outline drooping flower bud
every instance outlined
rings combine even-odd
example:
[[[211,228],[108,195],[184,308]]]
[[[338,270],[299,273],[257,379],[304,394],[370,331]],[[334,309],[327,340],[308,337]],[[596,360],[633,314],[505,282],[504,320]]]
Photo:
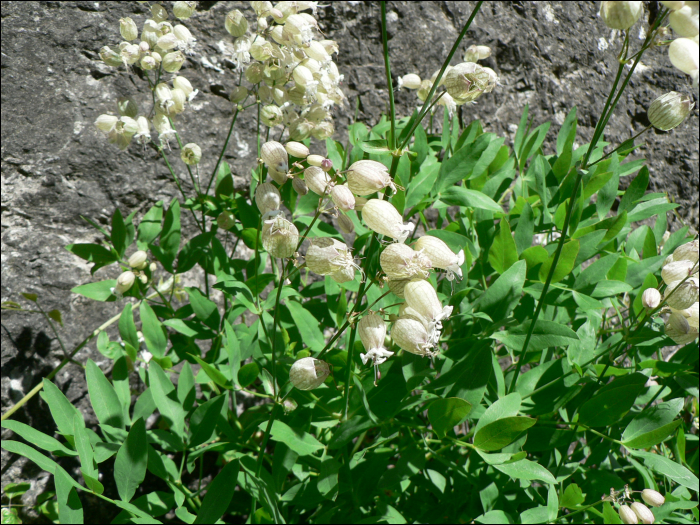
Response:
[[[405,351],[422,356],[431,356],[435,353],[432,348],[436,347],[430,339],[428,332],[422,323],[416,320],[408,318],[400,318],[393,324],[391,332],[391,337],[394,343]]]
[[[621,520],[623,524],[631,524],[635,525],[639,522],[637,516],[633,510],[627,505],[623,504],[624,505],[620,505],[619,511],[619,515]],[[606,3],[619,3],[617,2],[603,2]],[[621,3],[628,3],[626,2],[618,2]]]
[[[225,24],[226,29],[233,37],[242,37],[248,31],[248,23],[244,15],[237,9],[231,11],[226,15]]]
[[[308,192],[308,188],[304,180],[297,177],[294,177],[292,181],[292,186],[295,191],[300,195],[302,196],[307,194]]]
[[[446,73],[444,84],[447,91],[455,100],[459,104],[472,101],[479,97],[482,93],[491,91],[495,85],[488,71],[484,68],[473,62],[464,62],[455,66]]]
[[[263,221],[262,236],[263,248],[274,257],[281,258],[288,258],[294,256],[299,238],[299,232],[295,225],[285,219],[283,215],[278,215],[270,219]]]
[[[657,491],[650,489],[644,489],[642,492],[642,499],[649,505],[653,507],[658,507],[662,506],[665,502],[664,496]]]
[[[399,243],[395,243],[387,246],[382,252],[380,256],[380,264],[382,269],[390,280],[416,280],[427,279],[430,270],[432,266],[429,259],[421,253],[416,252],[408,246]]]
[[[173,13],[175,17],[181,20],[187,19],[191,17],[194,13],[196,8],[196,2],[192,1],[176,1],[173,6]]]
[[[414,90],[420,88],[421,82],[421,78],[416,74],[408,74],[398,78],[398,87],[399,89],[403,87],[407,89]]]
[[[288,154],[294,157],[301,159],[306,159],[309,155],[309,150],[307,146],[302,143],[293,141],[288,141],[284,146]]]
[[[328,172],[333,168],[333,164],[331,160],[327,158],[326,158],[322,161],[321,165],[321,169],[322,167],[323,171]]]
[[[337,219],[338,223],[339,230],[344,233],[349,234],[353,232],[355,228],[353,222],[347,215],[340,213]]]
[[[456,276],[461,279],[462,275],[461,265],[464,264],[464,251],[462,250],[457,254],[453,253],[444,241],[436,237],[429,235],[424,235],[417,240],[414,246],[415,251],[422,251],[430,260],[434,268],[439,268],[447,270],[447,279],[452,281]]]
[[[329,237],[311,239],[311,243],[305,257],[307,267],[313,272],[319,275],[329,275],[341,269],[349,267],[355,268],[355,264],[349,247],[344,243]]]
[[[684,281],[676,281],[669,283],[665,295],[666,303],[672,308],[678,310],[682,310],[691,306],[698,301],[699,295],[699,286],[698,279],[691,278]]]
[[[120,118],[112,115],[103,114],[98,117],[95,122],[95,126],[104,133],[108,133],[113,130]]]
[[[641,16],[643,10],[642,1],[602,1],[600,9],[600,15],[606,26],[612,29],[626,30],[630,28]]]
[[[436,325],[451,315],[453,308],[452,306],[443,307],[432,284],[425,280],[420,280],[407,283],[404,289],[404,294],[407,304],[432,323]]]
[[[261,156],[264,163],[269,169],[273,169],[284,174],[288,171],[288,156],[284,147],[281,143],[274,141],[270,141],[263,144],[261,150]]]
[[[394,206],[385,200],[373,199],[366,202],[362,208],[362,216],[364,221],[368,227],[377,233],[390,237],[400,242],[404,242],[415,227],[414,223],[409,223],[404,225],[402,217]],[[358,204],[356,199],[356,210]]]
[[[698,45],[694,40],[686,38],[676,38],[669,46],[669,58],[674,67],[687,74],[690,74],[694,71],[698,70],[699,64],[699,49]]]
[[[639,519],[643,524],[653,524],[655,520],[654,516],[650,509],[641,503],[637,502],[633,502],[630,506],[633,511]]]
[[[699,243],[698,239],[697,239],[689,243],[684,244],[676,248],[673,253],[673,261],[688,261],[692,263],[698,263],[699,257]]]
[[[661,294],[657,289],[653,288],[648,288],[643,292],[642,297],[642,303],[645,308],[650,309],[654,309],[658,307],[661,301]]]
[[[353,210],[355,205],[355,197],[346,185],[335,185],[331,191],[331,198],[338,209],[345,212]]]
[[[672,91],[661,96],[654,100],[649,107],[647,114],[650,123],[657,129],[664,131],[671,130],[683,122],[694,106],[694,102],[692,102],[690,96]]]
[[[129,266],[138,270],[144,269],[148,264],[148,254],[142,250],[138,250],[129,257],[128,262]]]
[[[672,11],[669,16],[669,24],[676,34],[681,37],[692,38],[696,37],[699,33],[698,3],[693,2],[689,2],[679,9]]]
[[[114,289],[114,294],[118,296],[122,295],[128,291],[133,285],[135,281],[135,274],[131,271],[124,271],[117,279],[116,285]]]
[[[314,166],[321,167],[322,163],[325,158],[320,155],[312,154],[307,156],[306,160],[307,162],[310,166]]]
[[[386,335],[386,325],[382,317],[374,313],[370,313],[362,318],[358,324],[358,333],[367,353],[365,354],[359,354],[364,365],[371,361],[374,366],[380,365],[393,355],[393,352],[389,351],[384,348],[384,342]]]
[[[197,144],[193,143],[187,143],[183,148],[181,152],[181,158],[184,163],[188,165],[196,165],[200,162],[202,154],[201,149]]]
[[[691,328],[685,317],[679,313],[672,313],[669,317],[665,324],[665,334],[672,339],[676,344],[683,345],[692,342],[698,335],[698,331]]]
[[[255,195],[255,202],[261,214],[265,215],[273,211],[279,210],[281,203],[281,197],[280,193],[276,187],[270,183],[263,183],[256,188]]]
[[[163,57],[162,66],[165,71],[169,73],[175,73],[180,70],[185,60],[185,56],[179,51],[175,51],[167,54]]]
[[[120,54],[112,49],[108,46],[104,46],[99,50],[99,55],[103,62],[109,66],[113,67],[117,67],[121,66],[123,62]]]
[[[234,214],[230,211],[224,211],[218,215],[216,221],[218,226],[223,229],[227,230],[231,229],[235,225],[236,219]]]
[[[321,196],[326,195],[329,193],[333,186],[330,176],[320,168],[315,166],[310,166],[304,170],[304,180],[309,190]]]
[[[360,196],[368,195],[380,191],[389,186],[396,192],[396,187],[391,178],[386,167],[382,163],[371,160],[361,160],[352,164],[347,171],[346,176],[348,186],[353,193]]]
[[[291,367],[289,377],[292,384],[297,388],[301,390],[311,390],[321,386],[330,373],[329,365],[324,361],[310,357],[306,357],[296,361]]]
[[[676,261],[674,255],[674,260],[662,268],[661,274],[664,281],[668,286],[673,282],[682,280],[692,274],[696,274],[698,270],[696,264],[690,261],[684,260]]]
[[[280,172],[272,168],[271,167],[268,171],[269,176],[276,182],[281,186],[285,184],[289,178],[287,174],[283,172]]]
[[[131,41],[138,38],[138,30],[135,22],[129,17],[124,18],[120,19],[120,33],[123,39],[127,41]]]
[[[261,108],[260,114],[261,120],[263,124],[269,127],[273,127],[283,122],[283,115],[282,111],[278,106],[274,105],[268,105]]]

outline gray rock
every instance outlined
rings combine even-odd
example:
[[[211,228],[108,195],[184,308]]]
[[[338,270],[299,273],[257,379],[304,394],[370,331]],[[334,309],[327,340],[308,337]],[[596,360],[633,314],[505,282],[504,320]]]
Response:
[[[92,124],[100,113],[116,113],[115,99],[131,94],[145,101],[149,95],[146,83],[133,73],[105,66],[97,56],[101,46],[119,44],[119,18],[132,16],[140,28],[148,10],[146,4],[114,2],[3,2],[2,13],[2,297],[32,307],[18,295],[22,292],[36,293],[45,312],[57,308],[63,313],[64,326],[58,328],[66,348],[70,350],[104,321],[119,312],[119,304],[97,303],[71,293],[70,288],[93,280],[117,277],[114,267],[101,269],[92,277],[87,264],[63,249],[69,243],[99,242],[100,236],[80,216],[107,225],[116,206],[126,215],[136,210],[137,219],[156,201],[180,197],[166,169],[154,157],[154,151],[133,145],[124,153],[108,143]],[[551,151],[560,124],[573,105],[578,106],[579,144],[589,140],[611,84],[621,37],[601,24],[595,3],[565,2],[486,2],[452,63],[459,62],[468,44],[490,45],[494,54],[484,62],[501,76],[501,86],[464,110],[464,120],[481,119],[485,130],[512,137],[525,103],[535,124],[554,122],[544,149]],[[387,108],[388,100],[381,49],[379,4],[375,2],[334,2],[318,11],[323,33],[339,43],[338,67],[344,75],[348,105],[336,111],[337,140],[347,142],[346,125],[352,121],[357,103],[359,120],[372,125]],[[197,142],[205,153],[200,170],[207,178],[231,120],[231,105],[225,95],[238,78],[222,55],[219,43],[232,41],[222,24],[227,11],[237,6],[250,15],[247,3],[200,2],[200,12],[186,23],[198,41],[197,54],[187,60],[182,72],[202,92],[179,122],[185,141]],[[414,72],[427,79],[439,68],[475,2],[389,2],[388,7],[389,45],[393,77]],[[3,313],[1,399],[4,412],[58,365],[64,354],[46,322],[37,314]],[[654,191],[665,191],[682,206],[677,213],[696,230],[698,218],[698,109],[672,133],[650,132],[644,138]],[[614,145],[634,135],[647,124],[645,109],[654,98],[669,90],[692,92],[689,78],[672,68],[664,48],[649,51],[610,123],[605,139]],[[251,114],[241,115],[225,157],[235,171],[237,187],[245,187],[256,158],[255,124]],[[86,416],[89,426],[96,423],[89,405],[82,369],[70,363],[54,380]],[[38,471],[33,464],[2,451],[3,482],[36,479]],[[55,429],[38,395],[14,417],[50,434]],[[418,103],[415,92],[397,91],[397,115],[409,115]],[[108,521],[111,510],[85,501],[87,521]],[[75,357],[82,364],[89,357],[109,368],[92,342]],[[192,218],[183,211],[184,231],[193,234]],[[25,519],[37,518],[31,507],[25,507]],[[646,8],[658,10],[657,2],[646,2]],[[181,178],[184,188],[190,188],[189,179]],[[75,461],[63,465],[75,471]],[[30,506],[36,490],[25,500]],[[669,213],[672,228],[679,227]],[[635,28],[634,45],[640,42]]]

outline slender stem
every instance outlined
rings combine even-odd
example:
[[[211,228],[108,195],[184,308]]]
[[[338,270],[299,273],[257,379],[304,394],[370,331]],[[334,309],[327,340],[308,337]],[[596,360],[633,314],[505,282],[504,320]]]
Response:
[[[271,362],[273,381],[273,393],[276,400],[277,397],[277,388],[276,365],[276,343],[277,339],[276,335],[276,331],[279,315],[279,305],[282,291],[284,284],[285,276],[292,262],[290,261],[285,268],[284,264],[280,274],[276,297],[275,301],[273,321],[272,332],[272,340],[271,345],[272,351]]]
[[[599,500],[585,507],[584,507],[564,516],[561,516],[552,521],[548,521],[547,523],[555,523],[561,519],[570,518],[570,517],[586,511],[604,502],[604,500]]]
[[[357,325],[355,324],[351,330],[347,350],[346,373],[344,389],[344,414],[343,419],[348,420],[349,404],[349,397],[350,379],[352,375],[354,366],[353,353],[354,355],[354,344],[355,342]]]
[[[390,114],[390,121],[391,127],[388,144],[389,149],[393,152],[396,148],[395,121],[395,107],[393,87],[388,47],[388,39],[386,27],[387,23],[386,18],[386,1],[380,2],[381,10],[381,29],[383,49],[384,60],[387,83],[387,87],[389,96]]]
[[[179,180],[167,158],[164,151],[162,147],[158,147],[154,142],[155,149],[160,152],[163,159],[172,176],[174,181],[180,192],[184,200],[188,200],[180,184]],[[205,232],[205,228],[198,220],[194,210],[190,210],[197,225],[200,230],[203,234]]]
[[[604,160],[620,149],[628,141],[625,141],[613,150],[608,153],[602,157],[598,160],[589,164],[589,167],[594,165]],[[633,141],[647,131],[653,126],[649,125],[629,140]]]
[[[191,169],[187,163],[186,165],[189,176],[194,188],[198,195],[201,194],[201,189],[199,186],[198,181],[196,181]],[[183,148],[183,144],[181,139],[172,119],[168,116],[168,120],[172,129],[174,130],[175,134],[176,140],[181,151]]]
[[[238,107],[236,106],[229,129],[227,136],[209,181],[207,185],[206,190],[202,193],[206,194],[208,193],[212,183],[215,179],[217,175],[219,166],[222,160],[228,145],[239,111]]]

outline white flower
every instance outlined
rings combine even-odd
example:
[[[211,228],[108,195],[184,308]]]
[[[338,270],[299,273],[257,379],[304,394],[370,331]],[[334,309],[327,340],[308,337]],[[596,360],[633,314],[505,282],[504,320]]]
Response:
[[[383,348],[375,348],[370,350],[365,354],[360,354],[363,364],[366,365],[368,361],[372,361],[372,364],[376,366],[381,364],[385,362],[388,358],[392,356],[394,353]]]

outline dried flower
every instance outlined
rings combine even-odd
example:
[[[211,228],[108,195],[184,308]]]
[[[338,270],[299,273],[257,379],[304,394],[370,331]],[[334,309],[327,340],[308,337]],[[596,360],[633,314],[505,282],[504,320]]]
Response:
[[[292,187],[298,194],[302,196],[308,194],[308,188],[306,184],[302,178],[294,177],[292,181]]]
[[[296,361],[291,367],[289,377],[292,384],[297,388],[301,390],[311,390],[321,386],[330,373],[329,365],[325,362],[311,357],[306,357]]]
[[[402,217],[393,205],[386,201],[378,199],[373,199],[366,202],[362,208],[362,216],[364,221],[368,227],[377,233],[390,237],[400,242],[404,242],[415,227],[413,223],[404,224]],[[358,204],[356,199],[356,210]]]

